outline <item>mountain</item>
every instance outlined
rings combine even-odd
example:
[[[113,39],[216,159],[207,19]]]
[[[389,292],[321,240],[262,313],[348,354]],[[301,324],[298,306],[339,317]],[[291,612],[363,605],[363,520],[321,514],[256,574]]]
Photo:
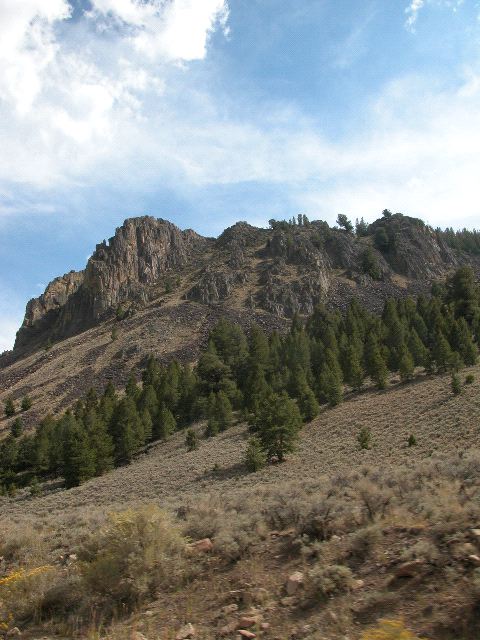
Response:
[[[0,399],[8,392],[19,398],[27,392],[35,397],[34,408],[26,420],[32,424],[47,410],[63,409],[93,385],[100,391],[111,380],[117,385],[124,385],[130,369],[143,366],[151,353],[165,360],[175,357],[182,362],[195,360],[211,329],[221,317],[226,317],[247,329],[254,321],[268,331],[285,329],[294,314],[309,315],[317,303],[325,302],[329,308],[344,310],[355,297],[369,310],[380,311],[386,298],[413,295],[429,291],[432,281],[443,278],[458,265],[468,263],[478,269],[479,257],[450,248],[443,236],[416,219],[397,214],[384,216],[356,234],[302,217],[300,223],[271,221],[270,229],[256,228],[242,221],[227,229],[216,239],[203,237],[191,230],[183,231],[170,222],[149,216],[127,219],[109,240],[98,244],[83,271],[69,273],[52,281],[40,297],[30,300],[12,352],[7,352],[0,357]]]

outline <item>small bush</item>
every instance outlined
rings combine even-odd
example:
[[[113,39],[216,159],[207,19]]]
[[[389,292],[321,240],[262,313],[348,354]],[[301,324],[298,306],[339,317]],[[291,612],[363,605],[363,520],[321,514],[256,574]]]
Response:
[[[22,411],[28,411],[32,406],[32,402],[31,398],[27,395],[25,395],[22,399],[21,403],[21,407]]]
[[[461,382],[459,376],[456,374],[452,374],[451,381],[451,388],[454,395],[460,395],[462,390],[461,386]]]
[[[416,445],[418,443],[414,434],[410,434],[409,438],[408,439],[408,447],[411,447]]]
[[[332,595],[347,591],[352,588],[354,581],[352,573],[348,567],[340,565],[331,565],[323,566],[319,565],[310,570],[307,575],[305,582],[305,596],[304,605],[310,606],[323,601]]]
[[[371,448],[371,433],[370,429],[366,427],[362,427],[360,431],[357,436],[357,440],[362,450],[367,450]]]
[[[373,553],[375,547],[380,540],[382,535],[380,527],[377,525],[371,525],[371,526],[363,528],[354,533],[351,539],[350,551],[353,556],[360,561],[363,562]]]
[[[81,554],[81,570],[86,590],[113,610],[121,606],[130,609],[146,598],[154,597],[160,588],[168,589],[178,584],[184,576],[186,566],[183,558],[185,542],[179,531],[161,510],[153,506],[149,506],[136,510],[129,510],[111,515],[108,526],[98,534],[93,536],[85,546]]]
[[[196,432],[192,429],[188,429],[186,433],[185,441],[185,445],[188,451],[190,452],[195,450],[198,449],[198,440]]]
[[[465,384],[469,385],[474,383],[475,377],[473,374],[468,374],[465,379]]]

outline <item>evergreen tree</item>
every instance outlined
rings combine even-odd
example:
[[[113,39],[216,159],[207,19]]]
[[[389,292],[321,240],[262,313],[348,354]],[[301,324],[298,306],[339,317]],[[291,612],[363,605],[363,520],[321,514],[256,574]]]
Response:
[[[318,387],[318,399],[322,402],[328,403],[332,407],[337,405],[342,401],[343,395],[342,372],[335,354],[328,348],[325,353],[325,359],[320,377]]]
[[[447,371],[450,367],[452,362],[453,354],[449,343],[441,331],[437,330],[434,337],[434,342],[432,348],[432,357],[437,368],[440,373]]]
[[[286,392],[278,394],[272,394],[263,401],[254,420],[254,425],[263,448],[269,460],[277,458],[279,462],[283,461],[286,455],[294,450],[299,430],[302,424],[300,412],[295,401],[290,398]]]
[[[457,374],[453,373],[451,379],[451,388],[454,395],[460,395],[462,390],[461,386],[461,382],[459,377]]]
[[[114,448],[112,438],[103,419],[99,416],[93,407],[88,410],[84,419],[84,423],[93,455],[94,465],[94,472],[96,476],[102,475],[108,471],[113,467],[113,460]]]
[[[265,453],[262,448],[262,444],[258,437],[253,436],[249,439],[247,447],[245,454],[245,463],[247,470],[251,472],[255,472],[259,470],[266,465],[266,461],[267,462]]]
[[[95,471],[94,454],[90,446],[86,431],[82,424],[77,421],[72,413],[67,413],[64,422],[64,450],[63,454],[64,462],[64,471],[65,485],[67,489],[78,485],[94,476]]]
[[[188,451],[190,452],[195,450],[198,449],[198,440],[196,432],[192,429],[191,428],[187,430],[185,440],[185,445]]]
[[[223,391],[219,391],[215,396],[214,415],[219,427],[219,430],[222,431],[226,430],[232,423],[233,417],[231,404],[227,396]]]
[[[408,349],[405,349],[400,359],[399,366],[400,379],[404,382],[412,380],[414,373],[414,360]]]
[[[153,426],[153,440],[162,439],[167,439],[176,430],[176,422],[172,413],[165,404],[162,404],[159,410],[157,419]]]
[[[408,350],[412,356],[415,366],[426,366],[428,359],[428,350],[427,350],[414,327],[412,327],[409,332],[407,344]]]
[[[14,400],[12,396],[9,396],[4,402],[4,410],[5,416],[10,417],[14,416],[16,412],[16,409]]]
[[[129,463],[140,445],[143,427],[133,399],[125,396],[118,404],[113,414],[111,429],[111,434],[113,438],[115,463]]]
[[[381,351],[378,340],[375,334],[373,333],[368,336],[366,345],[365,356],[366,370],[372,381],[376,384],[379,389],[385,389],[387,381],[388,371],[386,363]]]
[[[358,340],[354,340],[347,345],[344,356],[344,379],[346,383],[350,385],[353,389],[358,390],[363,385],[364,373],[361,358],[361,351]]]
[[[11,435],[15,438],[17,438],[21,436],[23,431],[23,424],[22,419],[18,417],[14,421],[11,425],[10,427],[10,431]]]
[[[314,393],[308,383],[304,370],[297,366],[291,373],[291,377],[289,387],[291,396],[297,399],[299,408],[302,415],[303,420],[308,422],[318,415],[320,409]]]
[[[26,411],[29,410],[32,406],[32,402],[31,398],[27,395],[25,395],[22,399],[21,403],[21,407],[22,411]]]
[[[141,390],[138,385],[136,378],[133,372],[132,372],[129,377],[127,382],[125,392],[126,390],[126,396],[130,398],[135,402],[137,402],[141,394]]]

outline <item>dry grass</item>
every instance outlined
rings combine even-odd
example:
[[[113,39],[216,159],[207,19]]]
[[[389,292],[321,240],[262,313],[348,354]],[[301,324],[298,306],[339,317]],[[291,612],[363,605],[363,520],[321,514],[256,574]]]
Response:
[[[283,638],[295,634],[318,639],[355,638],[381,617],[403,617],[419,637],[446,640],[473,640],[479,634],[477,608],[480,604],[480,577],[473,556],[480,554],[480,542],[471,530],[480,526],[480,374],[477,366],[474,383],[465,387],[461,397],[451,395],[448,377],[427,378],[410,385],[396,385],[384,392],[366,391],[327,411],[304,429],[298,452],[282,465],[275,465],[249,475],[240,464],[248,435],[243,425],[201,442],[198,451],[185,452],[184,434],[177,434],[130,465],[69,491],[44,487],[44,495],[35,499],[26,494],[1,499],[0,548],[0,575],[49,566],[48,580],[33,583],[16,614],[22,625],[40,620],[69,638],[81,629],[80,637],[94,638],[101,628],[113,638],[129,638],[133,627],[143,632],[149,640],[172,638],[184,622],[196,624],[199,638],[216,638],[221,627],[254,606],[271,626],[269,636]],[[173,542],[162,569],[152,554],[135,554],[135,563],[123,562],[148,536],[140,525],[131,527],[131,542],[119,544],[106,513],[145,510],[149,504],[171,513]],[[213,553],[185,561],[177,542],[184,536],[194,539],[213,538]],[[282,607],[286,577],[296,569],[308,576],[304,592],[293,602]],[[355,435],[363,425],[372,429],[374,448],[360,451]],[[240,613],[220,616],[222,606],[238,603]],[[413,431],[419,444],[408,448],[407,437]],[[411,575],[402,575],[400,566],[412,562]],[[140,609],[124,621],[123,616],[140,602]],[[109,621],[114,609],[119,619],[111,628]],[[153,538],[168,540],[170,535],[157,535]],[[129,591],[115,591],[117,583]]]

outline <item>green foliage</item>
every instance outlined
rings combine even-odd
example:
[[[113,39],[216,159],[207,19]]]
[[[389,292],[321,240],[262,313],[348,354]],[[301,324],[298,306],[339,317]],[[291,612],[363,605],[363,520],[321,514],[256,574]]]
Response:
[[[462,390],[461,382],[459,377],[457,374],[453,373],[451,377],[451,388],[453,395],[457,395],[461,394]]]
[[[361,266],[364,273],[368,275],[375,280],[379,280],[381,277],[381,272],[378,260],[372,248],[368,246],[362,254],[361,262]]]
[[[290,332],[284,335],[274,332],[269,336],[257,326],[252,326],[248,338],[240,327],[224,319],[211,332],[207,348],[201,353],[195,368],[172,361],[166,367],[150,356],[142,375],[142,386],[131,374],[123,396],[117,396],[111,382],[100,396],[92,389],[76,403],[70,412],[56,419],[48,416],[39,424],[34,435],[22,435],[19,421],[11,424],[11,435],[2,441],[0,453],[0,482],[7,487],[30,476],[64,476],[69,487],[93,476],[107,472],[112,466],[127,463],[150,441],[166,438],[176,430],[190,427],[194,420],[207,418],[206,435],[213,436],[231,426],[234,410],[247,419],[267,460],[282,460],[294,447],[301,424],[317,416],[322,405],[334,406],[343,400],[344,383],[357,391],[368,377],[380,390],[386,386],[389,372],[399,372],[402,380],[410,380],[421,366],[429,373],[458,372],[462,366],[476,363],[480,336],[480,300],[472,272],[462,268],[450,278],[445,286],[436,287],[431,298],[387,300],[381,316],[369,312],[354,299],[343,315],[319,305],[305,323],[298,316],[293,319]],[[373,223],[388,231],[398,218],[396,213],[392,222]],[[367,429],[358,443],[370,447],[370,437]],[[16,411],[12,398],[6,401],[7,411]],[[316,228],[328,231],[328,224],[314,222]],[[295,220],[295,228],[305,226],[305,219]]]
[[[249,439],[245,455],[245,463],[246,467],[249,472],[256,472],[265,466],[267,462],[266,455],[262,447],[262,444],[259,438],[254,436]]]
[[[28,411],[32,406],[32,402],[31,398],[27,395],[26,395],[22,398],[21,403],[21,410],[24,411]]]
[[[23,424],[22,419],[18,416],[13,422],[10,427],[10,431],[11,435],[15,438],[17,438],[21,436],[23,431]]]
[[[371,433],[370,429],[366,427],[362,427],[357,436],[357,440],[361,450],[367,450],[371,448]]]
[[[353,232],[353,225],[346,215],[344,214],[339,214],[337,217],[336,224],[347,232],[349,233]]]
[[[418,443],[414,434],[410,434],[407,443],[409,448],[410,447],[414,446]]]
[[[195,450],[198,449],[198,439],[197,434],[195,430],[191,428],[187,430],[185,440],[185,445],[188,451],[190,452]]]
[[[16,412],[16,409],[15,402],[12,396],[10,396],[5,400],[4,405],[4,410],[5,416],[10,417],[14,416]]]
[[[284,391],[279,394],[273,393],[263,399],[259,407],[258,412],[254,418],[252,426],[260,441],[268,460],[276,459],[281,463],[287,454],[294,451],[298,433],[302,423],[301,415],[296,402],[289,397],[287,393]]]
[[[468,374],[465,379],[465,384],[470,385],[475,381],[475,376],[472,374]]]

